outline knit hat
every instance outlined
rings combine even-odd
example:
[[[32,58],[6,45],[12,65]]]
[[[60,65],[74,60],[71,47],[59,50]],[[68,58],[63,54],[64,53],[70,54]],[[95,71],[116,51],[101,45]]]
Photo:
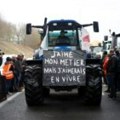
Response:
[[[11,61],[12,60],[9,56],[8,58],[7,56],[6,61]]]

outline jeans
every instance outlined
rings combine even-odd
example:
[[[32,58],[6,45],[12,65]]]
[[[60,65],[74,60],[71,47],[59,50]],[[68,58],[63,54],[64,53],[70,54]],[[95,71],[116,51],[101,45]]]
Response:
[[[6,80],[6,93],[8,93],[11,87],[11,80]]]
[[[0,94],[6,94],[6,82],[5,77],[0,75]]]

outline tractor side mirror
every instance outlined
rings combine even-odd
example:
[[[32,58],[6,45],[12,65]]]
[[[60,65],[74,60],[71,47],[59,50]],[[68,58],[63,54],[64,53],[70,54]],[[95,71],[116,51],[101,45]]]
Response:
[[[29,24],[26,24],[26,34],[31,34],[32,32],[32,28],[31,23],[27,23]]]
[[[94,21],[93,24],[94,33],[95,32],[99,32],[99,26],[98,22]]]

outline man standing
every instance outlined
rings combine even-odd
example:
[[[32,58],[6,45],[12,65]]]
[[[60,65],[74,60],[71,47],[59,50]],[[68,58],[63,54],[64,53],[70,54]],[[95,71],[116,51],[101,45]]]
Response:
[[[107,51],[104,51],[102,61],[102,65],[103,75],[103,79],[105,84],[108,85],[106,77],[107,71],[106,70],[109,58],[108,53],[107,55]],[[107,91],[109,91],[108,89]]]
[[[6,83],[6,93],[8,94],[9,91],[11,87],[11,82],[14,78],[14,69],[12,60],[9,56],[8,58],[7,56],[5,64],[3,66],[2,76],[5,77]]]
[[[117,63],[117,57],[114,52],[114,50],[110,50],[109,59],[107,67],[107,77],[108,83],[110,86],[110,90],[111,88],[110,93],[108,96],[111,98],[116,98],[116,78],[115,80],[116,75]]]
[[[120,53],[117,49],[115,52],[118,60],[117,61],[117,69],[116,74],[117,72],[116,77],[116,86],[117,90],[119,90],[120,92]]]
[[[106,91],[104,92],[110,92],[110,86],[107,79],[107,68],[109,59],[109,55],[105,54],[107,55],[105,56],[102,64],[103,74],[104,82],[107,86],[108,87]]]
[[[0,70],[0,102],[6,99],[7,99],[6,88],[6,86],[5,77],[1,75],[2,72]],[[0,67],[1,67],[3,60],[3,54],[0,50]]]
[[[17,59],[15,63],[15,68],[17,76],[17,80],[18,80],[17,84],[19,88],[19,91],[21,91],[21,87],[23,86],[23,82],[22,78],[23,72],[23,63],[24,55],[23,54],[19,54],[17,57]]]

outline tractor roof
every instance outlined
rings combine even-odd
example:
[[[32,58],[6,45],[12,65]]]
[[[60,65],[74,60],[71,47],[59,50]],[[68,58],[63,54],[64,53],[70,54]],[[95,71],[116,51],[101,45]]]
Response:
[[[77,22],[74,20],[53,20],[49,22],[48,25],[50,30],[56,30],[63,29],[67,29],[69,30],[74,29],[82,26]]]

